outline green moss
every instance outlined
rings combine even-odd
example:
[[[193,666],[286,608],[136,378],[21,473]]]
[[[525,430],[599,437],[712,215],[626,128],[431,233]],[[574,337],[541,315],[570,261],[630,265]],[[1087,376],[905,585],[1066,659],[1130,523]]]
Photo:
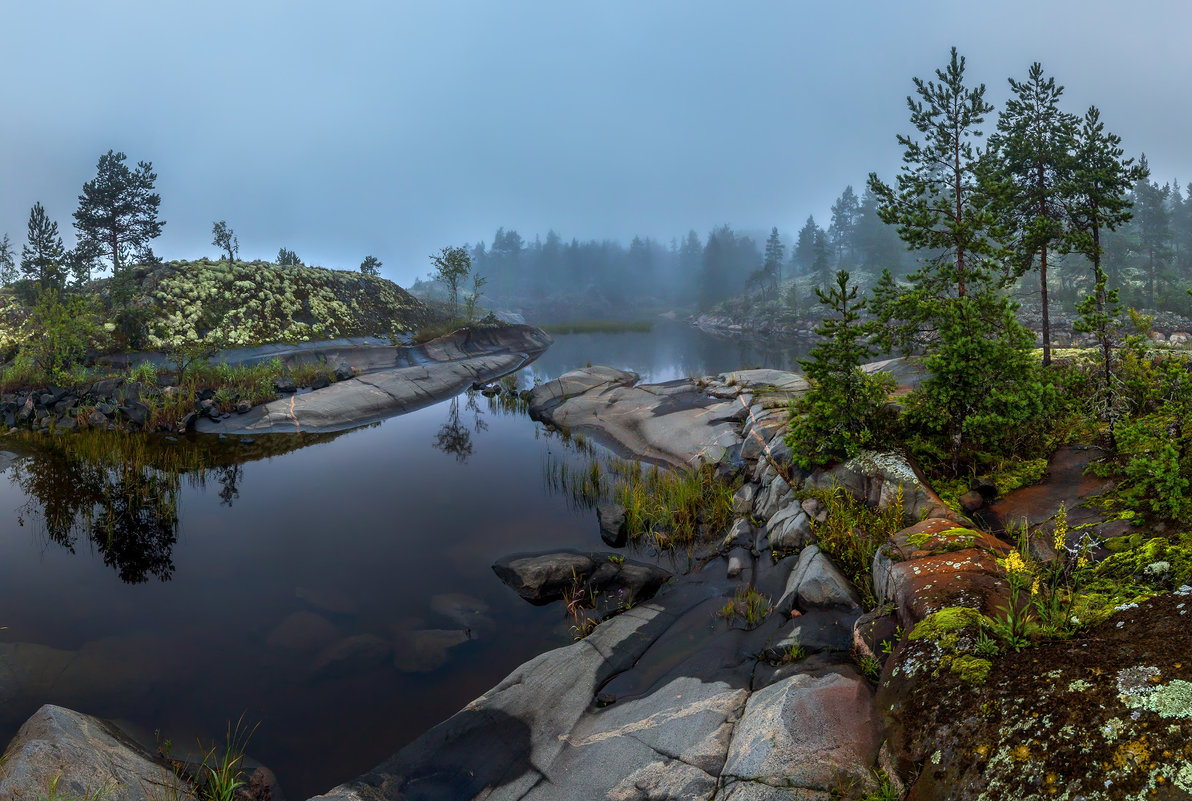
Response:
[[[1173,542],[1163,537],[1153,537],[1127,549],[1112,554],[1096,566],[1093,574],[1097,577],[1119,582],[1130,581],[1156,581],[1171,582],[1177,585],[1186,581],[1192,576],[1192,547],[1186,535],[1177,542]],[[1166,562],[1166,568],[1154,567]]]
[[[976,685],[984,684],[992,665],[991,660],[967,654],[961,654],[953,658],[950,669],[954,673],[958,675],[963,682]]]
[[[1036,483],[1044,477],[1048,463],[1047,458],[1037,458],[1011,461],[1000,466],[993,476],[993,480],[999,497],[1009,493],[1021,487]]]
[[[967,628],[976,628],[982,626],[988,619],[977,610],[972,608],[959,606],[942,609],[918,622],[909,636],[910,640],[927,639],[939,641],[949,634],[955,634]]]
[[[908,537],[908,543],[913,546],[922,549],[929,545],[932,552],[943,553],[971,548],[981,536],[977,531],[960,527],[937,533],[917,532]]]

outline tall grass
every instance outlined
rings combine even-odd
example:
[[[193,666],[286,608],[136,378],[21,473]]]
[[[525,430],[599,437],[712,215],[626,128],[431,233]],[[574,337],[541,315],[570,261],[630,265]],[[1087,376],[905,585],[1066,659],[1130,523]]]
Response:
[[[811,491],[807,496],[817,498],[827,511],[827,518],[821,523],[812,521],[812,532],[820,549],[829,556],[856,587],[866,608],[874,608],[876,601],[872,579],[872,566],[877,550],[904,526],[903,493],[900,485],[893,503],[883,510],[877,510],[856,499],[844,487],[834,486],[828,489]]]
[[[713,465],[679,471],[646,465],[638,461],[599,455],[585,439],[577,435],[572,440],[586,457],[579,465],[554,457],[549,457],[545,469],[546,484],[550,490],[568,497],[575,508],[592,508],[603,501],[612,501],[625,508],[628,534],[632,539],[648,543],[662,549],[695,544],[704,536],[721,532],[733,522],[732,499],[742,480],[728,482],[717,477]]]

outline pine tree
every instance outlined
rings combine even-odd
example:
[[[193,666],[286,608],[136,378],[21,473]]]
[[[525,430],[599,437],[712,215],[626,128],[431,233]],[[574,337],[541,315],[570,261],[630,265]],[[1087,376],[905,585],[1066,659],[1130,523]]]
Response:
[[[214,222],[212,231],[213,237],[212,244],[222,249],[224,252],[228,261],[235,261],[238,250],[238,238],[223,219],[219,221]]]
[[[38,281],[42,289],[61,289],[65,282],[64,262],[65,258],[65,249],[56,223],[49,218],[40,202],[36,202],[31,210],[27,228],[27,244],[22,248],[21,273],[25,278]]]
[[[813,216],[809,216],[803,226],[798,233],[795,246],[792,250],[791,259],[795,274],[805,274],[812,270],[816,255],[815,246],[817,238],[817,234],[822,233]]]
[[[991,137],[989,156],[983,163],[983,176],[992,197],[991,211],[997,216],[999,234],[1013,243],[1008,254],[1015,273],[1020,276],[1038,266],[1040,277],[1040,296],[1044,367],[1051,363],[1051,339],[1048,288],[1049,255],[1053,250],[1061,254],[1066,251],[1064,189],[1071,186],[1069,175],[1075,166],[1073,156],[1076,119],[1058,108],[1064,87],[1056,85],[1054,78],[1044,78],[1041,63],[1035,62],[1029,68],[1027,81],[1009,79],[1012,95],[999,117],[996,134]]]
[[[12,244],[6,232],[1,240],[0,238],[0,285],[7,286],[12,284],[16,279],[18,274],[16,268]]]
[[[777,292],[781,279],[781,270],[785,252],[785,248],[779,235],[777,227],[773,227],[771,233],[766,242],[763,260],[763,272],[773,292]]]
[[[922,252],[923,266],[908,277],[909,286],[898,286],[887,269],[875,289],[872,307],[879,325],[878,338],[882,343],[924,353],[923,363],[929,374],[909,398],[906,419],[913,449],[922,460],[953,475],[1006,458],[1027,445],[1038,444],[1027,437],[1043,420],[1052,395],[1031,360],[1032,335],[1015,320],[1016,307],[1000,291],[989,266],[1001,253],[991,234],[994,222],[976,138],[982,134],[977,128],[992,107],[984,101],[984,85],[969,89],[964,84],[964,61],[952,48],[949,66],[936,72],[940,84],[914,79],[919,100],[908,98],[912,124],[924,137],[923,143],[900,135],[904,164],[896,191],[871,174],[869,184],[883,221],[898,226],[899,235],[910,248]]]
[[[1101,377],[1099,390],[1100,400],[1099,406],[1103,417],[1109,425],[1110,442],[1114,441],[1114,432],[1119,410],[1119,398],[1116,392],[1112,370],[1115,349],[1120,339],[1120,321],[1122,312],[1117,289],[1107,289],[1107,277],[1098,260],[1095,264],[1095,282],[1093,292],[1076,305],[1079,317],[1073,326],[1074,331],[1093,335],[1100,351],[1101,367]]]
[[[831,220],[828,230],[829,241],[834,251],[837,265],[842,267],[846,264],[845,253],[848,252],[851,260],[854,255],[854,238],[860,211],[860,204],[850,184],[831,207]]]
[[[165,223],[157,218],[161,197],[153,191],[157,176],[149,162],[139,162],[134,171],[125,164],[125,154],[109,151],[98,160],[96,178],[84,185],[74,217],[80,247],[83,251],[96,253],[110,261],[115,276],[132,256],[147,262],[154,260],[149,242],[159,236]]]
[[[1167,248],[1170,236],[1170,223],[1167,206],[1166,187],[1161,187],[1144,176],[1135,181],[1134,194],[1135,214],[1142,252],[1145,258],[1146,289],[1149,300],[1149,309],[1157,308],[1157,288],[1160,272],[1167,259]],[[1149,167],[1144,153],[1140,158],[1139,167],[1142,173],[1149,176]]]
[[[1002,461],[1034,451],[1046,440],[1047,420],[1055,405],[1055,387],[1045,382],[1032,355],[1034,335],[1016,322],[1016,306],[987,283],[974,284],[967,294],[939,307],[933,321],[938,338],[922,359],[928,375],[908,398],[906,420],[912,448],[923,464],[954,476],[995,467]]]
[[[380,267],[382,266],[382,262],[373,255],[367,255],[359,267],[361,273],[372,276],[378,276]],[[466,245],[463,249],[466,254]]]
[[[1102,230],[1114,231],[1132,218],[1132,202],[1129,195],[1130,187],[1147,176],[1145,164],[1135,165],[1133,159],[1124,159],[1120,136],[1106,131],[1097,108],[1091,105],[1075,134],[1074,167],[1067,177],[1071,184],[1062,191],[1067,203],[1069,250],[1083,254],[1093,264],[1094,284],[1102,270],[1103,247]]]
[[[982,269],[981,260],[998,255],[989,234],[993,219],[988,209],[988,197],[977,175],[981,154],[974,141],[982,135],[978,127],[994,108],[984,100],[985,85],[969,88],[964,85],[965,60],[952,47],[949,66],[936,72],[939,83],[913,78],[918,99],[906,98],[913,126],[923,137],[922,142],[900,134],[897,141],[903,148],[903,168],[897,178],[897,190],[879,180],[875,173],[870,173],[868,186],[879,201],[879,215],[883,221],[897,226],[899,235],[911,248],[926,252],[930,270],[921,272],[919,281],[942,285],[938,288],[963,298],[974,275]]]
[[[816,277],[820,288],[827,290],[831,281],[831,259],[827,233],[817,228],[813,244],[813,261],[811,267],[812,272]]]
[[[277,257],[277,264],[280,266],[303,266],[303,263],[294,251],[283,247],[279,249]]]
[[[845,271],[837,271],[834,284],[825,291],[817,288],[816,295],[826,310],[821,323],[816,329],[819,340],[809,353],[809,359],[799,360],[809,384],[809,390],[792,405],[791,429],[786,439],[796,462],[806,469],[839,457],[852,458],[862,449],[873,446],[884,403],[893,388],[893,379],[886,373],[866,374],[860,365],[872,355],[873,350],[868,341],[869,327],[862,319],[867,300],[858,297],[858,287],[849,285],[849,274]]]

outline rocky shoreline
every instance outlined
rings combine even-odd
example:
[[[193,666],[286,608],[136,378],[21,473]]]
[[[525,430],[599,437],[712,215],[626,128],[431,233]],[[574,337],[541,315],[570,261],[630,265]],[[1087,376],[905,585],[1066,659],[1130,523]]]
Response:
[[[284,375],[272,383],[278,400],[254,406],[246,400],[235,401],[235,413],[220,410],[213,388],[198,390],[191,408],[176,422],[152,426],[152,409],[170,402],[179,388],[153,385],[120,376],[106,378],[76,389],[54,385],[0,396],[0,415],[11,434],[23,429],[37,433],[67,433],[89,429],[171,433],[327,433],[351,428],[418,408],[456,394],[474,382],[488,383],[530,363],[550,345],[550,336],[530,325],[509,325],[490,328],[462,329],[423,345],[391,346],[374,339],[339,340],[294,347],[253,348],[217,354],[211,359],[241,365],[273,356],[291,364],[325,362],[330,368],[303,388]],[[113,359],[115,365],[132,361],[128,357]]]
[[[904,456],[872,452],[828,469],[800,470],[785,443],[788,402],[807,388],[800,376],[771,370],[751,370],[645,386],[632,374],[603,366],[572,371],[527,393],[532,416],[557,428],[590,436],[625,455],[676,468],[705,465],[742,482],[732,500],[733,523],[692,548],[689,571],[672,576],[615,552],[514,554],[493,566],[499,577],[530,603],[564,600],[570,582],[583,582],[599,597],[596,626],[581,639],[528,661],[493,688],[372,770],[316,798],[359,801],[410,799],[590,799],[760,801],[829,801],[833,799],[1190,799],[1192,790],[1192,587],[1180,586],[1138,603],[1121,605],[1106,619],[1075,637],[993,657],[979,645],[980,620],[1006,607],[1011,592],[1002,560],[1014,547],[946,506]],[[1054,456],[1050,479],[988,505],[982,496],[965,504],[995,532],[1011,520],[1026,519],[1044,535],[1030,546],[1045,561],[1058,498],[1065,500],[1082,534],[1119,535],[1121,521],[1108,519],[1094,501],[1105,485],[1078,479],[1089,456],[1070,448]],[[872,509],[901,515],[901,523],[867,569],[875,598],[867,600],[816,537],[829,512],[811,493],[833,487]],[[79,791],[114,780],[111,768],[71,756],[78,747],[31,747],[25,730],[10,747],[9,769],[22,776],[61,774]],[[593,524],[609,546],[626,544],[617,507],[604,505]],[[867,366],[891,374],[906,388],[920,378],[916,363],[898,359]],[[19,797],[32,787],[0,784],[0,798]],[[58,735],[71,741],[97,730],[97,722]],[[742,613],[738,606],[747,596],[756,607]]]

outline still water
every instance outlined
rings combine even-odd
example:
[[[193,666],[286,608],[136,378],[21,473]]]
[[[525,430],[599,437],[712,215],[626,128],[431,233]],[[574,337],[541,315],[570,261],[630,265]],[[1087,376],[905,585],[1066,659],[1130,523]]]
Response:
[[[602,549],[593,513],[548,490],[543,469],[550,458],[578,462],[582,458],[522,413],[470,393],[383,423],[338,435],[235,441],[73,437],[3,441],[0,448],[20,456],[0,474],[0,736],[7,739],[42,702],[121,721],[148,742],[169,740],[177,757],[222,737],[230,720],[258,724],[247,750],[275,770],[289,799],[306,798],[368,769],[496,683],[518,664],[543,651],[572,641],[561,606],[530,607],[497,580],[489,565],[504,554],[562,547]],[[519,378],[525,386],[589,362],[635,370],[654,381],[752,366],[791,368],[802,351],[726,342],[678,324],[649,333],[565,335]]]

